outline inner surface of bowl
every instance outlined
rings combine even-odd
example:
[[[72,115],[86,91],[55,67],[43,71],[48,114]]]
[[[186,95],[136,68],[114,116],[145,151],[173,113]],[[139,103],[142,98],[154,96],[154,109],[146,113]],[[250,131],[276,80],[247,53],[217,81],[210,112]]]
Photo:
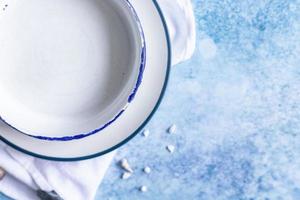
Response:
[[[109,124],[121,114],[128,104],[130,97],[135,90],[141,76],[144,50],[142,34],[137,19],[127,1],[119,0],[26,0],[22,1],[12,0],[5,12],[1,13],[0,22],[0,108],[0,115],[3,120],[20,131],[33,136],[52,137],[59,137],[72,136],[80,134],[88,134]]]

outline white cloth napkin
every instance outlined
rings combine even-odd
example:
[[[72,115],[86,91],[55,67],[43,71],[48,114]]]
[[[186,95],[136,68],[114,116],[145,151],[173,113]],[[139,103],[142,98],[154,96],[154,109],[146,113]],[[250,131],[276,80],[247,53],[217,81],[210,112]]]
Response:
[[[0,165],[7,173],[0,182],[0,191],[10,197],[17,200],[30,200],[39,199],[36,191],[41,190],[49,192],[54,191],[62,198],[66,200],[72,200],[93,199],[98,187],[101,182],[106,171],[116,152],[113,152],[101,157],[85,161],[75,162],[58,162],[48,161],[32,157],[16,151],[0,142]],[[167,23],[171,38],[172,48],[172,64],[174,65],[191,57],[195,48],[195,23],[192,6],[190,0],[157,0],[161,7]]]
[[[175,65],[190,58],[193,54],[195,49],[196,41],[196,35],[195,18],[192,5],[191,0],[157,0],[163,12],[164,17],[165,17],[169,32],[172,46],[172,65]]]

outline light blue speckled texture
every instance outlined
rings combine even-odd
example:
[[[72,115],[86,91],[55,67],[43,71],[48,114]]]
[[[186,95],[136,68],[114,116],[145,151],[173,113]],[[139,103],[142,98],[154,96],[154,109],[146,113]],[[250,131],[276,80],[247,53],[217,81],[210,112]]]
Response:
[[[173,67],[170,81],[166,96],[158,112],[148,126],[151,132],[147,139],[139,135],[120,150],[109,170],[97,194],[97,199],[125,200],[146,199],[152,200],[185,199],[213,200],[218,199],[296,200],[300,200],[300,0],[194,0],[197,21],[198,39],[197,50],[192,60],[180,65]],[[121,171],[116,162],[124,157],[128,159],[135,171],[134,175],[128,180],[120,180]],[[168,135],[165,130],[173,123],[177,124],[179,130],[173,135]],[[177,150],[172,154],[168,153],[164,147],[169,144],[175,145]],[[149,165],[152,169],[152,173],[147,175],[142,172],[142,167]],[[142,194],[137,188],[147,184],[149,191]]]
[[[97,199],[159,199],[201,199],[205,200],[216,199],[300,199],[300,1],[290,0],[240,0],[194,0],[197,21],[198,39],[197,50],[192,60],[172,68],[171,78],[167,93],[161,107],[148,127],[152,134],[146,139],[139,135],[120,150],[115,160],[127,157],[136,172],[129,180],[120,180],[121,171],[116,164],[112,164],[97,195]],[[164,131],[173,123],[177,124],[178,132],[171,136]],[[167,144],[174,144],[177,148],[173,155],[164,150]],[[153,169],[153,173],[146,175],[141,170],[147,164]],[[146,193],[140,193],[137,188],[142,185],[147,185],[150,190]]]

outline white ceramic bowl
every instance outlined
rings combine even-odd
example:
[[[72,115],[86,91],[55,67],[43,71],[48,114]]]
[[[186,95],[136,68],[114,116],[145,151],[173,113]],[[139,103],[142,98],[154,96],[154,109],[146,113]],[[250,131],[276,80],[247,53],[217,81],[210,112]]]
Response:
[[[142,24],[145,35],[145,39],[147,43],[147,55],[146,66],[142,83],[134,100],[125,112],[121,115],[119,119],[98,134],[95,134],[78,140],[64,141],[66,142],[41,140],[22,134],[0,121],[0,139],[14,148],[30,155],[46,159],[61,161],[74,161],[87,159],[102,155],[112,151],[123,145],[141,131],[154,114],[163,98],[166,88],[170,72],[171,54],[170,40],[168,36],[166,24],[158,5],[155,0],[130,0],[136,11]],[[108,157],[103,157],[103,159],[110,158],[109,154]]]
[[[3,121],[23,133],[40,139],[53,140],[69,140],[82,138],[102,130],[111,124],[122,114],[134,97],[141,82],[145,65],[146,51],[144,36],[140,22],[133,8],[127,0],[29,0],[21,1],[13,0],[8,3],[7,9],[1,13],[0,22],[1,29],[0,34],[0,115]]]

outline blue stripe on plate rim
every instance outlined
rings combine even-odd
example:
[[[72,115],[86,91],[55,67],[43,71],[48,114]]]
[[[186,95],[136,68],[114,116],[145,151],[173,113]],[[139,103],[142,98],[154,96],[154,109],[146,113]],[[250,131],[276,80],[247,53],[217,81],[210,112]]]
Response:
[[[134,131],[125,139],[117,144],[105,150],[95,153],[84,156],[74,157],[57,157],[44,155],[33,152],[25,149],[11,142],[0,135],[0,140],[2,141],[11,147],[15,149],[28,155],[47,160],[67,162],[73,162],[86,160],[98,157],[104,155],[113,151],[119,148],[124,145],[136,136],[148,123],[152,118],[158,109],[164,97],[169,81],[170,74],[171,68],[171,62],[172,56],[171,43],[169,35],[168,27],[167,26],[166,21],[160,7],[157,2],[157,0],[152,0],[157,10],[162,22],[165,32],[166,39],[168,50],[168,54],[167,69],[164,82],[161,93],[158,100],[156,104],[151,112],[141,125]]]
[[[92,131],[87,133],[83,133],[75,135],[69,136],[58,137],[38,136],[29,134],[21,131],[7,122],[0,115],[0,120],[2,121],[15,130],[16,130],[21,133],[37,139],[52,141],[65,141],[76,140],[84,138],[99,132],[106,128],[118,119],[124,112],[129,105],[134,99],[140,85],[141,85],[145,68],[146,60],[146,48],[145,37],[143,29],[141,23],[137,14],[134,8],[130,2],[128,1],[130,0],[124,0],[126,4],[129,8],[136,22],[140,35],[141,46],[140,63],[139,71],[136,83],[131,93],[128,98],[127,103],[118,114],[117,114],[109,121],[100,127]]]

